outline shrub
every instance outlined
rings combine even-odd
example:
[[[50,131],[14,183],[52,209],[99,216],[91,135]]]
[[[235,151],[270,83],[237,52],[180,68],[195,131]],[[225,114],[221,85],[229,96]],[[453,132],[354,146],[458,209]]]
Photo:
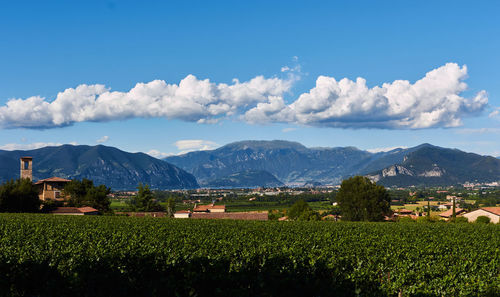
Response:
[[[478,218],[477,216],[476,223],[483,224],[489,224],[491,220],[489,217],[485,216],[479,216]]]
[[[459,216],[461,217],[457,217],[454,219],[450,219],[450,221],[448,222],[457,223],[468,223],[468,219],[465,217]]]

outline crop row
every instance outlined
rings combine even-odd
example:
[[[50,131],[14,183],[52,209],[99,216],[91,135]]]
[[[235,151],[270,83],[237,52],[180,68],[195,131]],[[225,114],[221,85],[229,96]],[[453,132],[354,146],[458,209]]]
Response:
[[[1,214],[0,220],[0,291],[2,296],[273,296],[398,296],[500,296],[500,225],[452,224],[355,223],[315,222],[270,222],[183,220],[116,217],[77,217],[15,214]]]

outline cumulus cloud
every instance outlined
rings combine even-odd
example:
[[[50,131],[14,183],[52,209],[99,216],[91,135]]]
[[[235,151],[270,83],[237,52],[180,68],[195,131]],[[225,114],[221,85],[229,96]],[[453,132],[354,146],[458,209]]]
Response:
[[[465,128],[463,129],[459,129],[454,133],[459,134],[496,134],[500,133],[500,128]]]
[[[58,146],[63,145],[62,143],[46,142],[37,142],[33,143],[25,144],[11,143],[3,145],[0,146],[0,150],[5,150],[9,151],[18,150],[31,150],[49,146]],[[76,142],[72,142],[68,144],[77,145],[77,143]]]
[[[174,143],[177,148],[177,149],[181,151],[180,154],[186,153],[191,151],[208,150],[214,149],[218,146],[215,142],[206,140],[179,140]]]
[[[204,123],[216,122],[219,117],[230,116],[259,102],[266,102],[269,96],[280,96],[289,90],[292,84],[293,79],[267,78],[259,76],[245,82],[234,79],[232,84],[216,83],[211,82],[207,79],[201,80],[192,75],[188,75],[177,84],[169,84],[161,80],[155,80],[148,83],[139,83],[128,92],[122,92],[112,91],[103,85],[81,85],[75,88],[70,88],[59,93],[53,101],[37,96],[24,99],[10,99],[5,106],[0,106],[0,126],[6,128],[50,128],[71,125],[78,122],[91,121],[99,122],[135,118],[155,118],[159,117]]]
[[[291,132],[296,130],[297,128],[290,127],[288,128],[284,128],[283,127],[282,132],[286,133]]]
[[[500,116],[500,108],[498,107],[496,107],[489,115],[490,118],[496,118]]]
[[[25,99],[11,99],[4,106],[0,106],[0,128],[49,128],[65,126],[80,122],[91,121],[99,122],[135,118],[167,118],[202,123],[215,123],[223,118],[235,116],[250,123],[272,123],[276,122],[325,127],[359,128],[412,129],[461,126],[463,117],[478,115],[489,105],[486,91],[479,92],[472,99],[460,96],[466,89],[467,67],[449,63],[427,73],[423,78],[413,83],[406,80],[398,80],[370,88],[362,77],[352,80],[345,78],[339,80],[326,76],[319,76],[314,87],[288,104],[283,97],[290,91],[294,82],[300,78],[300,65],[284,66],[281,70],[287,74],[287,79],[258,77],[244,82],[234,79],[231,84],[215,83],[207,79],[202,80],[190,74],[177,84],[169,84],[161,80],[155,80],[148,83],[139,83],[127,92],[112,91],[103,85],[82,85],[64,90],[52,100],[36,96]],[[498,109],[489,116],[498,116]]]
[[[153,149],[145,153],[155,158],[161,159],[166,157],[169,156],[174,155],[170,153],[165,153],[158,150]]]
[[[108,141],[109,140],[109,136],[104,136],[96,140],[97,143],[104,143]]]
[[[462,125],[462,117],[479,114],[487,107],[488,99],[485,91],[481,91],[472,98],[468,99],[459,95],[467,89],[465,81],[467,74],[467,68],[453,63],[449,63],[427,73],[424,77],[413,84],[406,80],[398,80],[371,88],[367,86],[365,78],[358,78],[354,81],[344,78],[339,81],[332,77],[322,76],[317,78],[315,87],[308,92],[300,95],[297,100],[287,105],[282,96],[270,96],[268,102],[260,102],[253,108],[247,111],[244,116],[245,120],[252,123],[273,122],[295,123],[305,125],[328,127],[357,128],[418,129],[436,127],[456,127]]]
[[[399,148],[400,149],[406,149],[409,147],[403,146],[398,146],[396,147],[387,147],[379,148],[367,149],[366,151],[373,153],[386,152],[388,152]]]

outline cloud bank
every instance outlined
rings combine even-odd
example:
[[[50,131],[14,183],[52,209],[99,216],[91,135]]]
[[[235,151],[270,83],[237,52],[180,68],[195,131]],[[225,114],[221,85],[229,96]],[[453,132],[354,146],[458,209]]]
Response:
[[[177,149],[181,151],[179,154],[182,154],[193,151],[206,150],[210,150],[214,149],[218,146],[215,142],[206,140],[179,140],[174,143],[177,148]]]
[[[268,102],[261,102],[255,107],[247,111],[244,116],[245,120],[252,123],[269,122],[278,122],[327,127],[359,128],[416,129],[436,127],[456,127],[462,125],[462,117],[476,115],[484,110],[489,102],[485,91],[478,92],[474,98],[468,99],[460,96],[468,87],[463,81],[467,76],[467,68],[453,63],[449,63],[427,73],[424,77],[413,84],[406,80],[398,80],[371,88],[367,87],[365,78],[358,78],[354,81],[345,78],[338,81],[332,77],[321,76],[317,78],[315,87],[308,92],[300,95],[296,101],[287,105],[282,97],[271,96]]]
[[[33,143],[21,143],[23,144],[15,143],[11,143],[3,145],[0,145],[0,150],[14,151],[15,150],[31,150],[38,149],[43,147],[52,146],[60,146],[64,144],[62,143],[48,142],[37,142]],[[69,144],[73,145],[77,145],[77,143],[75,142],[70,142]]]
[[[112,91],[103,85],[83,85],[60,92],[53,101],[37,96],[21,99],[11,99],[4,106],[0,106],[0,128],[28,128],[35,129],[60,127],[88,121],[99,122],[137,118],[163,118],[202,123],[213,123],[228,117],[235,117],[250,123],[290,123],[310,126],[352,128],[416,129],[439,127],[456,127],[461,125],[464,117],[478,115],[489,105],[486,91],[479,92],[472,98],[465,98],[460,95],[466,90],[467,67],[449,63],[427,73],[424,77],[413,84],[406,80],[398,80],[369,88],[364,78],[358,78],[354,81],[344,78],[337,81],[334,77],[321,76],[317,78],[315,87],[288,104],[283,98],[298,78],[294,74],[286,79],[258,76],[244,83],[236,79],[230,84],[214,83],[207,79],[201,80],[191,74],[176,84],[169,84],[161,80],[155,80],[148,83],[139,83],[127,92]],[[289,67],[281,70],[288,73]]]

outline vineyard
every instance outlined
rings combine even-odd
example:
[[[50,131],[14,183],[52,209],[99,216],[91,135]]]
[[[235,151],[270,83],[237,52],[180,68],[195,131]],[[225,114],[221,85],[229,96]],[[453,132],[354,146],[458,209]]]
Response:
[[[500,296],[500,225],[425,223],[366,223],[217,221],[114,217],[79,217],[13,214],[0,214],[0,296],[9,296],[399,296]]]

